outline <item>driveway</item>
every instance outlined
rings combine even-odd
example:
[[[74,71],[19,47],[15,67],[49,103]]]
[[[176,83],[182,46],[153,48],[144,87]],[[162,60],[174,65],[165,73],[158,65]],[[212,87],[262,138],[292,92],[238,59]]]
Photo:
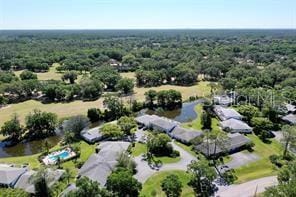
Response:
[[[191,163],[192,160],[196,160],[196,158],[185,150],[179,146],[172,142],[172,145],[174,149],[180,152],[180,161],[179,161],[175,163],[167,164],[163,164],[158,170],[152,169],[151,168],[148,164],[147,161],[142,160],[142,155],[139,156],[134,158],[135,163],[136,161],[137,167],[137,172],[134,176],[136,179],[142,183],[143,183],[151,176],[155,173],[159,171],[181,170],[187,171],[187,165]]]
[[[254,162],[260,158],[259,156],[253,153],[243,152],[239,152],[231,155],[232,160],[229,162],[224,165],[226,165],[231,169],[239,168],[240,167],[252,162]]]
[[[248,197],[255,196],[255,194],[258,194],[264,192],[267,187],[274,186],[278,184],[277,177],[275,176],[269,176],[271,177],[266,177],[254,180],[244,183],[238,185],[222,186],[221,186],[216,194],[217,197],[219,196],[220,197]]]

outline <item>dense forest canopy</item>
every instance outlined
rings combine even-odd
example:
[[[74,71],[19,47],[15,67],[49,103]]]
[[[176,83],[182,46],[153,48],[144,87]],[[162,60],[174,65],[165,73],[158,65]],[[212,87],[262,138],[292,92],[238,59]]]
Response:
[[[100,95],[103,87],[114,90],[121,77],[115,72],[135,71],[137,85],[150,87],[168,84],[187,86],[197,82],[198,76],[202,76],[204,80],[219,81],[225,89],[243,89],[247,92],[257,88],[276,89],[287,89],[295,99],[296,73],[296,30],[290,30],[109,30],[45,31],[1,31],[0,38],[0,67],[1,71],[0,78],[0,91],[13,94],[25,91],[26,96],[30,95],[30,91],[40,87],[33,83],[35,87],[30,87],[30,83],[33,79],[20,82],[10,70],[22,70],[26,69],[35,72],[46,72],[53,63],[59,63],[58,71],[76,71],[80,73],[91,72],[90,77],[76,85],[72,79],[70,84],[63,82],[40,82],[41,89],[46,93],[53,86],[57,86],[64,90],[71,90],[70,98],[80,93],[82,97],[93,94],[91,90],[78,90],[85,84],[93,84],[93,91],[100,91],[92,96],[96,97]],[[16,90],[7,83],[16,83],[18,87],[24,86],[23,90]],[[29,73],[30,77],[35,76]],[[105,68],[110,66],[112,69]]]

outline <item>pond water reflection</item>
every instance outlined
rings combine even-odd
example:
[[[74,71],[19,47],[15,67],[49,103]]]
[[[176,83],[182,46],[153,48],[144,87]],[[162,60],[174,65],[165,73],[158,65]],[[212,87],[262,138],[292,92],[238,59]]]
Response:
[[[52,136],[45,139],[37,140],[26,142],[22,142],[15,145],[6,147],[7,142],[4,141],[0,142],[0,158],[8,157],[23,156],[30,155],[34,154],[39,153],[45,150],[45,141],[47,141],[49,145],[50,148],[54,146],[60,141],[61,137],[62,136]]]
[[[153,114],[166,117],[170,119],[172,119],[182,123],[187,122],[189,122],[197,118],[197,114],[194,108],[199,103],[202,101],[198,100],[197,101],[185,103],[183,103],[182,108],[170,111],[160,110],[148,110],[144,113],[152,115]]]

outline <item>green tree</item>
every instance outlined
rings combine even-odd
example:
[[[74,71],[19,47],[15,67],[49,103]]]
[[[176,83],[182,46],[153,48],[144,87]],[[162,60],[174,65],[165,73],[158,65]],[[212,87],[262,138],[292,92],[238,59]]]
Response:
[[[112,138],[119,139],[123,137],[124,133],[119,126],[115,124],[110,123],[108,124],[104,124],[101,128],[100,130],[104,136]]]
[[[54,135],[55,133],[55,129],[57,125],[57,115],[53,113],[47,112],[43,112],[39,110],[34,110],[33,113],[28,114],[26,117],[26,128],[28,129],[29,133],[28,133],[30,137],[35,138],[46,137],[50,135]]]
[[[74,133],[74,134],[77,139],[80,135],[80,132],[85,128],[89,126],[89,120],[86,116],[82,115],[77,115],[75,116],[74,116],[65,121],[63,128],[63,129],[65,132],[69,132]]]
[[[99,110],[101,109],[94,108],[90,108],[89,110],[88,108],[87,115],[87,116],[92,123],[96,122],[102,119],[103,117],[103,115],[101,111]]]
[[[139,193],[142,187],[140,182],[139,182],[133,177],[131,172],[130,171],[125,169],[119,168],[119,169],[113,172],[112,173],[107,179],[107,181],[106,186],[108,190],[113,192],[115,194],[120,197],[127,197],[125,196],[135,197],[139,196]]]
[[[134,84],[134,83],[133,79],[125,78],[123,78],[119,80],[116,86],[116,89],[125,94],[128,94],[133,92]]]
[[[171,174],[172,175],[168,175],[161,183],[162,190],[164,191],[167,197],[179,197],[181,195],[182,189],[182,183],[179,179],[177,175]]]
[[[118,124],[121,129],[126,135],[130,135],[134,133],[136,128],[137,128],[137,124],[134,118],[135,117],[130,117],[124,116],[119,119],[117,124]]]
[[[85,99],[95,99],[102,95],[103,89],[103,85],[101,81],[94,79],[90,79],[86,77],[84,77],[84,78],[80,80],[80,95]]]
[[[100,186],[98,182],[94,181],[93,181],[87,177],[82,177],[76,180],[76,185],[77,189],[73,191],[71,191],[67,194],[65,195],[68,197],[83,197],[87,196],[92,197],[111,197],[113,196],[112,193],[101,187]]]
[[[116,167],[119,168],[123,168],[128,170],[133,173],[136,173],[136,168],[137,164],[135,162],[132,157],[131,158],[128,152],[122,152],[117,160],[117,164]]]
[[[283,167],[280,171],[278,175],[279,186],[270,187],[264,192],[264,196],[269,197],[291,197],[295,196],[296,190],[296,162],[294,161],[295,162],[290,162],[288,165]]]
[[[24,71],[20,74],[21,81],[22,80],[28,80],[37,79],[37,74],[34,73],[30,71],[26,70]]]
[[[112,96],[107,96],[103,101],[104,106],[106,107],[110,115],[111,114],[113,118],[113,119],[117,119],[123,115],[124,113],[124,106],[123,102],[116,97]]]
[[[211,124],[212,126],[212,119],[210,114],[205,110],[204,109],[201,115],[201,119],[202,129],[206,129],[210,130],[212,129]]]
[[[29,181],[34,184],[35,190],[35,196],[38,197],[50,197],[50,190],[48,186],[48,182],[52,181],[50,178],[49,174],[48,169],[42,168],[40,169],[39,169],[37,173],[30,177]]]
[[[294,126],[284,125],[282,128],[283,135],[283,139],[282,139],[284,146],[283,157],[285,158],[287,155],[289,146],[296,143],[296,127]]]
[[[115,90],[115,87],[121,78],[120,74],[114,69],[108,66],[102,66],[100,67],[91,73],[91,78],[94,79],[98,80],[104,83],[104,84],[107,88],[108,89]]]
[[[151,108],[153,108],[154,104],[155,99],[156,101],[157,96],[157,92],[154,90],[148,90],[148,91],[144,93],[146,94],[144,94],[146,99],[146,103],[148,103],[148,107]]]
[[[252,105],[248,104],[249,105],[239,105],[237,111],[238,109],[238,112],[246,118],[249,123],[250,121],[253,117],[258,117],[260,114],[260,112],[258,108]]]
[[[65,81],[69,80],[70,83],[73,84],[75,83],[75,79],[76,80],[78,75],[77,74],[75,71],[69,71],[65,72],[62,76],[62,80]]]
[[[147,144],[147,148],[148,152],[158,156],[168,156],[172,153],[173,149],[169,142],[171,142],[171,140],[169,136],[165,134],[161,133],[157,134],[154,134],[148,135]]]
[[[269,119],[261,117],[253,117],[251,120],[251,124],[253,127],[254,133],[259,136],[262,140],[266,140],[268,138],[270,130],[273,128],[273,124]]]
[[[196,195],[197,196],[206,197],[211,196],[214,194],[215,190],[215,186],[213,183],[216,177],[216,173],[214,169],[215,168],[210,167],[208,162],[204,159],[200,159],[199,161],[192,161],[188,166],[188,172],[191,176],[190,181],[188,184],[192,187]]]
[[[21,125],[17,115],[15,113],[10,120],[6,122],[5,122],[1,128],[0,133],[4,136],[11,136],[9,137],[13,140],[18,140],[20,139],[22,135],[24,130],[23,129]]]

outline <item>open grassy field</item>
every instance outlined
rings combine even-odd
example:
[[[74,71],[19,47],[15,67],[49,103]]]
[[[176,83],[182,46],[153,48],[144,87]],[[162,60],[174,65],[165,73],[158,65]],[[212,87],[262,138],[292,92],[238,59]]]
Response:
[[[143,87],[135,87],[134,90],[134,96],[137,100],[142,101],[146,100],[145,99],[145,97],[144,93],[151,89],[158,91],[162,90],[166,90],[173,89],[181,92],[182,94],[183,100],[187,100],[190,96],[194,96],[205,97],[209,95],[210,95],[210,87],[208,86],[209,82],[202,81],[192,86],[182,86],[168,85],[164,85],[156,87],[147,88]]]
[[[35,109],[39,109],[43,111],[51,112],[55,113],[60,117],[58,118],[73,116],[73,115],[82,114],[86,114],[88,109],[94,107],[99,108],[103,106],[102,101],[104,100],[100,99],[96,101],[87,102],[79,101],[75,101],[67,103],[56,103],[44,104],[38,101],[32,100],[30,100],[16,104],[12,104],[5,108],[1,109],[0,110],[0,126],[4,124],[3,123],[11,118],[12,114],[17,113],[21,121],[24,122],[25,116],[31,112]]]
[[[164,197],[166,196],[164,192],[162,191],[161,187],[161,183],[164,178],[169,175],[173,174],[177,175],[182,183],[183,189],[182,187],[182,192],[181,196],[184,197],[189,197],[194,196],[194,192],[193,192],[192,188],[187,185],[190,179],[190,177],[186,172],[182,171],[163,171],[165,172],[160,172],[155,174],[148,179],[143,185],[142,192],[141,190],[140,196],[143,197],[152,197],[150,196]]]
[[[56,68],[60,65],[57,63],[55,63],[50,67],[48,72],[41,73],[37,73],[37,76],[39,80],[51,80],[49,79],[57,80],[61,80],[62,73],[61,72],[57,72]],[[15,71],[15,73],[18,77],[20,75],[22,71]]]
[[[253,162],[235,170],[235,173],[238,178],[237,183],[240,183],[259,178],[274,175],[277,173],[277,169],[274,166],[269,160],[269,156],[274,154],[278,155],[282,154],[282,147],[280,143],[272,139],[270,144],[263,143],[257,136],[253,135],[248,135],[248,136],[254,143],[255,144],[253,153],[257,154],[261,159],[255,162]]]
[[[104,106],[102,105],[103,97],[95,101],[86,102],[80,101],[75,101],[67,103],[56,103],[44,104],[38,101],[32,100],[27,101],[15,104],[12,104],[4,108],[0,109],[0,126],[6,121],[10,119],[10,118],[13,113],[17,113],[21,120],[24,121],[26,115],[34,109],[39,109],[45,111],[56,113],[60,117],[67,117],[79,114],[86,114],[87,110],[94,107],[98,108],[102,108]],[[208,82],[200,82],[193,86],[187,87],[179,86],[165,85],[153,88],[135,88],[135,93],[132,97],[139,101],[144,101],[145,99],[144,93],[150,89],[154,89],[158,91],[160,90],[173,89],[177,90],[181,92],[184,100],[189,98],[191,96],[197,95],[201,96],[204,95],[208,95],[210,91],[208,85],[207,87]],[[122,99],[128,101],[130,97],[125,97]]]
[[[124,72],[119,74],[122,75],[120,76],[127,78],[134,79],[135,80],[136,79],[135,74],[135,72]]]

